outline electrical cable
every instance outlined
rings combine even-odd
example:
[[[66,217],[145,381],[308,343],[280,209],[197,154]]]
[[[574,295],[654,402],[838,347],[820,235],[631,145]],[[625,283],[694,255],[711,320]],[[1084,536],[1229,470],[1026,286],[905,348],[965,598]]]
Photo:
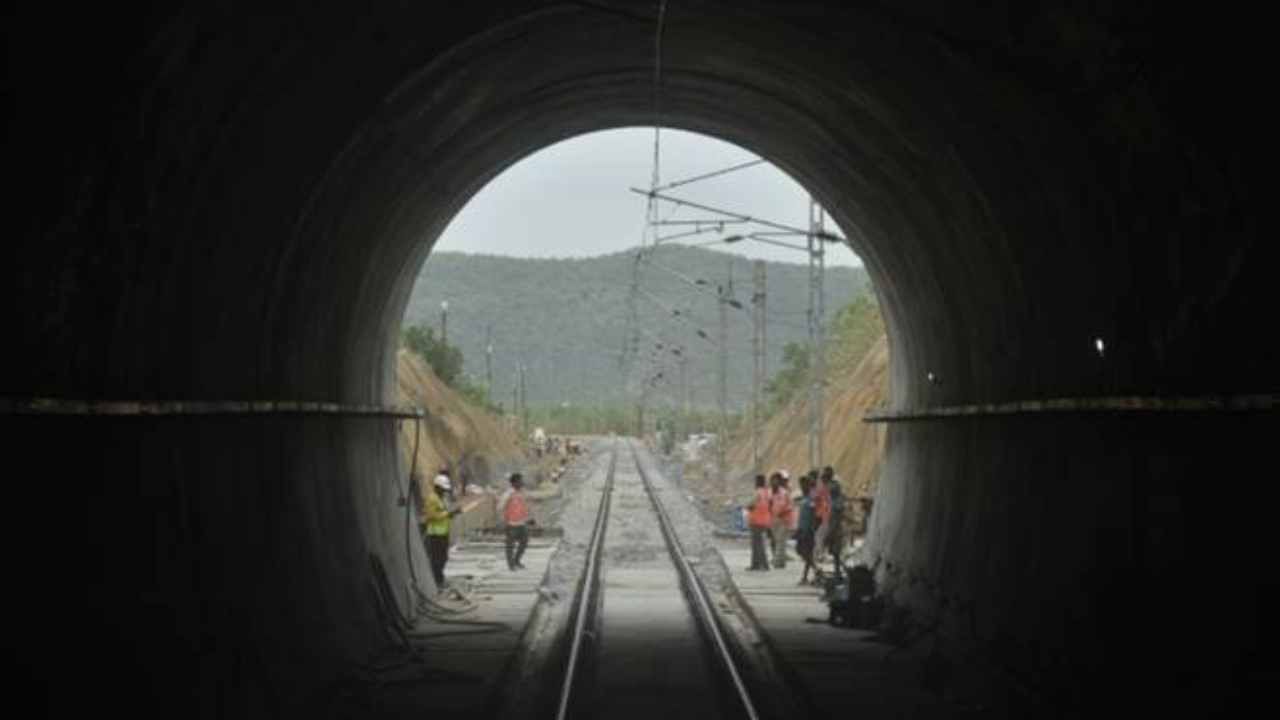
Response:
[[[411,456],[411,466],[404,496],[405,514],[405,550],[413,588],[417,593],[421,594],[415,568],[410,538],[412,526],[414,480],[416,472],[416,465],[421,435],[419,419],[415,418],[414,423],[415,440]]]

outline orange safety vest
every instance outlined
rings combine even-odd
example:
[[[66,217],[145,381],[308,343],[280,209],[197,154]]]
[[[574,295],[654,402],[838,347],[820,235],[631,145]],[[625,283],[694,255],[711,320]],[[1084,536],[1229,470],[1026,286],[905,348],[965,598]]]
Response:
[[[814,512],[819,524],[826,521],[830,514],[831,510],[831,500],[829,487],[820,485],[813,495]]]
[[[768,528],[772,526],[772,520],[770,492],[768,488],[761,488],[756,491],[756,498],[748,516],[748,523],[753,527]]]
[[[523,494],[519,492],[513,492],[509,498],[504,509],[503,518],[506,523],[510,525],[517,525],[522,524],[528,520],[529,516],[529,512],[528,505]]]
[[[772,511],[777,521],[789,528],[794,529],[796,522],[796,515],[791,497],[785,489],[774,494],[772,501]]]

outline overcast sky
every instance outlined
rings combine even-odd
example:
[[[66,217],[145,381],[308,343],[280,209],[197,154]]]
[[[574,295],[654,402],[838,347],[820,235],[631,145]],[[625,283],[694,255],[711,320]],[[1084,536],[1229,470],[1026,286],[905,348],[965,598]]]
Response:
[[[645,212],[645,197],[629,192],[628,187],[649,187],[653,149],[653,128],[627,128],[585,134],[542,149],[511,167],[483,188],[449,225],[433,249],[525,257],[586,257],[620,251],[641,243]],[[767,163],[670,190],[674,196],[750,216],[798,227],[807,227],[808,193],[785,173]],[[661,183],[666,183],[757,159],[755,155],[734,145],[699,134],[664,129],[661,134]],[[792,263],[806,263],[804,253],[751,241],[711,246],[755,258]],[[861,265],[860,260],[846,247],[828,246],[828,265]],[[675,206],[663,202],[661,214],[675,220],[715,217],[709,213],[683,208],[671,214]],[[719,235],[708,233],[672,241],[686,243],[715,242]],[[677,226],[663,229],[663,236],[689,229]],[[828,218],[828,230],[840,230]],[[803,244],[803,237],[789,240]],[[724,235],[735,232],[730,225]]]

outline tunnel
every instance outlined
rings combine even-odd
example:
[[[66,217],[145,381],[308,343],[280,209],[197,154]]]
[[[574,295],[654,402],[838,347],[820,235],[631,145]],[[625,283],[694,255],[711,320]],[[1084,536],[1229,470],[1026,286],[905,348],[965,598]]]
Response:
[[[867,546],[885,594],[1013,684],[1067,715],[1105,710],[1203,712],[1249,707],[1275,679],[1276,585],[1270,563],[1276,417],[1275,242],[1265,241],[1264,155],[1270,123],[1259,99],[1270,41],[1259,16],[1147,3],[793,2],[532,2],[301,4],[158,3],[151,7],[25,8],[7,20],[7,198],[4,408],[10,501],[5,531],[12,673],[17,694],[57,715],[116,707],[202,717],[317,717],[346,676],[387,639],[388,612],[404,611],[406,583],[427,575],[422,550],[407,543],[397,417],[391,412],[396,334],[415,276],[447,222],[487,180],[537,149],[591,130],[655,124],[712,135],[757,152],[804,184],[846,231],[874,281],[892,347],[892,398],[875,420],[888,423],[886,458]]]

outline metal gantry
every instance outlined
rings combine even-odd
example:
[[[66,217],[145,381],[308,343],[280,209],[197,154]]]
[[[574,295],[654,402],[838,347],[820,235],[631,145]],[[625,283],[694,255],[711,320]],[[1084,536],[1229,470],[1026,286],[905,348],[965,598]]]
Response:
[[[793,226],[669,195],[667,190],[766,163],[761,158],[673,182],[659,184],[659,130],[655,124],[653,170],[649,189],[630,188],[632,192],[646,196],[646,229],[633,271],[630,305],[631,347],[638,345],[639,322],[637,300],[640,294],[640,264],[652,265],[678,277],[698,290],[711,291],[713,284],[701,279],[688,278],[678,271],[653,262],[651,255],[663,242],[711,232],[723,234],[727,225],[760,226],[766,230],[719,238],[713,243],[731,243],[746,239],[805,252],[808,257],[809,303],[806,328],[809,339],[810,372],[809,393],[809,457],[812,467],[819,467],[823,460],[825,365],[825,242],[838,242],[848,245],[848,240],[825,229],[825,212],[811,196],[807,228]],[[763,264],[758,262],[752,312],[753,381],[751,406],[753,470],[761,472],[763,420],[762,387],[767,378],[767,337]],[[744,308],[732,298],[732,261],[728,286],[714,284],[718,310],[718,400],[720,419],[718,471],[728,490],[724,453],[728,427],[727,357],[728,337],[727,308]],[[669,203],[676,210],[686,208],[708,213],[712,217],[672,220],[659,218],[658,201]],[[666,237],[658,236],[658,228],[677,225],[688,229]],[[681,358],[681,398],[688,410],[689,396]],[[805,246],[775,239],[789,236],[806,238]],[[642,418],[645,393],[642,389],[637,417]],[[699,329],[698,334],[705,339],[707,335]]]
[[[810,399],[809,446],[810,468],[821,468],[823,460],[823,434],[824,418],[823,399],[825,379],[825,358],[824,249],[821,241],[825,212],[811,197],[809,212],[808,252],[809,256],[809,326],[811,361],[810,382]]]

